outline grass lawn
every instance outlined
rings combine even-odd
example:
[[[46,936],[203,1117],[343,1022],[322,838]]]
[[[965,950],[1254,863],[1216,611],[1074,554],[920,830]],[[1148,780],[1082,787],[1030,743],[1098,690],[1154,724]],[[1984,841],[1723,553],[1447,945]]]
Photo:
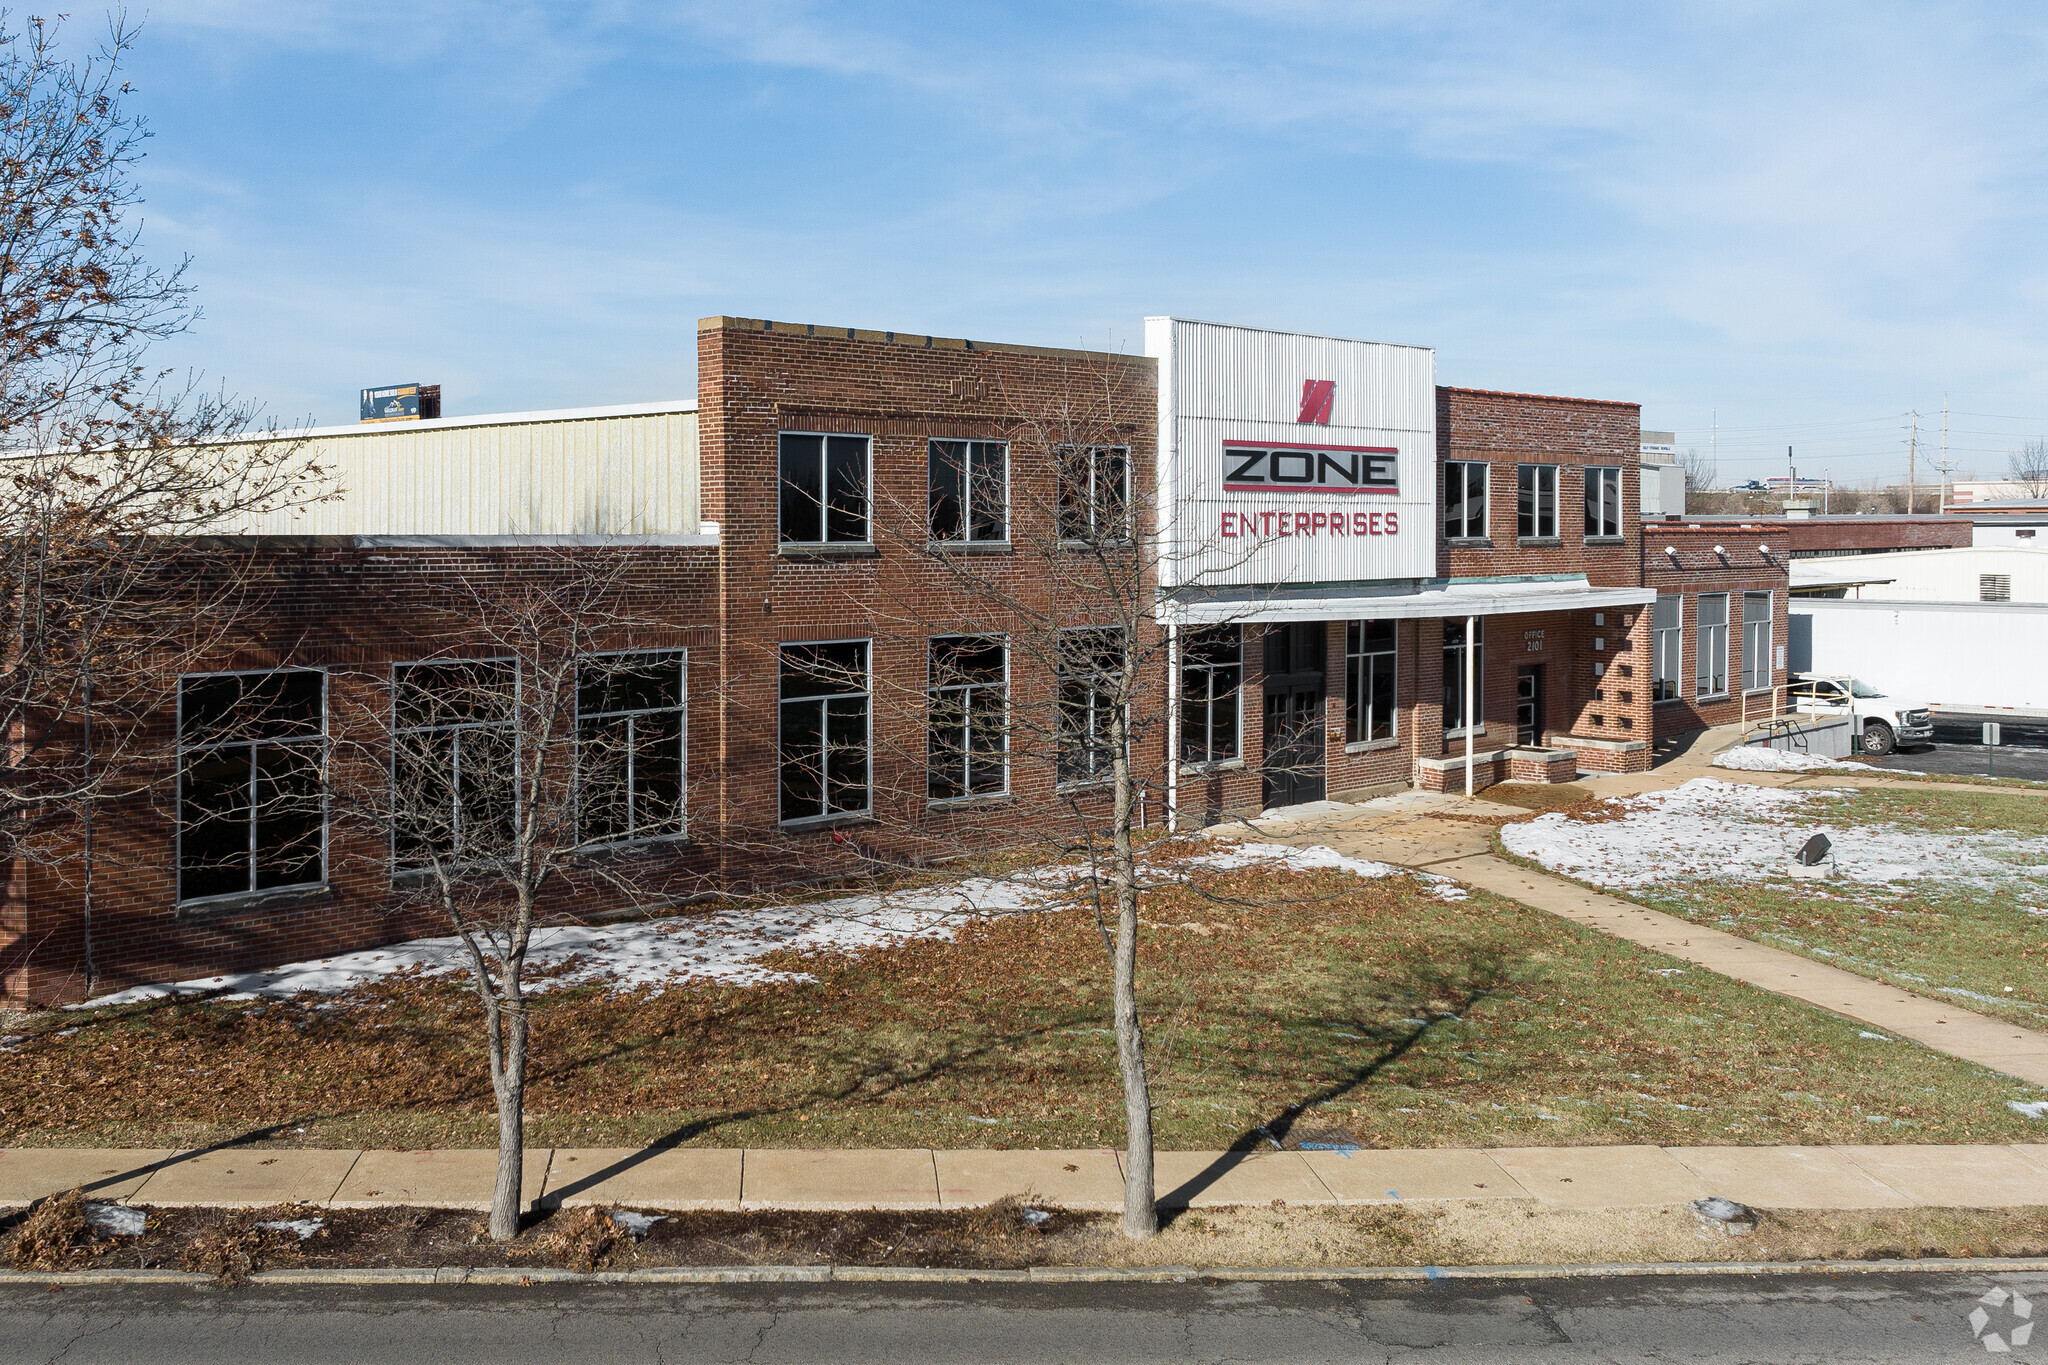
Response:
[[[1855,855],[1841,855],[1851,874],[1822,881],[1793,879],[1777,867],[1735,875],[1692,874],[1630,886],[1614,883],[1615,868],[1544,866],[1659,910],[1822,960],[1832,965],[2035,1027],[2048,1027],[2048,841],[2048,802],[2037,796],[1955,788],[1948,791],[1876,788],[1807,794],[1795,812],[1800,838],[1813,830],[1827,831],[1843,846],[1849,830],[1859,835]],[[1753,812],[1754,838],[1776,842],[1787,815],[1770,806]],[[1854,875],[1856,862],[1881,864],[1893,855],[1914,874],[1874,881]],[[1625,841],[1628,821],[1614,821],[1609,807],[1591,807],[1590,838],[1612,829]],[[1685,857],[1683,826],[1669,856]]]
[[[1447,900],[1421,879],[1252,866],[1149,894],[1140,971],[1162,1147],[1192,1149],[1344,1137],[1379,1146],[1605,1143],[1783,1143],[2038,1140],[2044,1129],[2006,1106],[2039,1093],[2021,1083],[1910,1044],[1862,1038],[1858,1026],[1485,893]],[[701,1145],[1077,1147],[1117,1143],[1120,1129],[1101,940],[1086,912],[1058,909],[970,923],[952,940],[923,939],[860,953],[781,958],[815,979],[623,995],[584,985],[537,998],[529,1138],[534,1144],[619,1145],[663,1139]],[[259,1130],[260,1141],[326,1146],[490,1145],[493,1128],[472,999],[456,981],[396,980],[336,998],[232,1003],[186,999],[35,1018],[33,1039],[0,1056],[0,1145],[193,1145]]]

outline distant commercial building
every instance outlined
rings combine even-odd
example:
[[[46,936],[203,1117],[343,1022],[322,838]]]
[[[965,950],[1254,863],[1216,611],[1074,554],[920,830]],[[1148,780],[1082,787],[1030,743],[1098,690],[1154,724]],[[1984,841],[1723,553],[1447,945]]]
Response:
[[[1820,516],[1795,506],[1782,518],[1709,515],[1689,516],[1684,519],[1704,525],[1767,524],[1786,543],[1789,559],[1800,560],[1970,546],[1973,542],[1971,526],[1957,519],[1928,516],[1856,515]]]
[[[1685,471],[1677,462],[1676,432],[1644,430],[1641,439],[1639,479],[1642,517],[1654,519],[1673,514],[1683,514],[1686,509],[1686,486]]]

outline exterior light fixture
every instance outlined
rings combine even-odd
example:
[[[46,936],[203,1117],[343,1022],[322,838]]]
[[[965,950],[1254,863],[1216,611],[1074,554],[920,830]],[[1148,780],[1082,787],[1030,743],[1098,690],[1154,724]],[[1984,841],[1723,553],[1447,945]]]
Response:
[[[1726,551],[1723,546],[1717,545],[1713,547],[1714,554],[1722,557],[1726,557]]]
[[[1676,547],[1667,545],[1664,552],[1669,556],[1676,558],[1678,554]]]

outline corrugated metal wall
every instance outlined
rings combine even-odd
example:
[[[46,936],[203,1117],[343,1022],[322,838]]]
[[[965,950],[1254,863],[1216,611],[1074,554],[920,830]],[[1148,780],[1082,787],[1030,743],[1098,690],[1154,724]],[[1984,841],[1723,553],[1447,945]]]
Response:
[[[311,435],[309,453],[336,478],[342,496],[313,507],[265,516],[239,530],[254,534],[498,536],[573,535],[686,535],[699,533],[700,468],[697,414],[693,410],[455,425],[387,426]]]
[[[1270,331],[1175,319],[1147,319],[1147,352],[1160,358],[1162,490],[1172,501],[1162,512],[1170,520],[1176,552],[1160,574],[1165,583],[1270,584],[1428,577],[1436,572],[1436,462],[1434,356],[1431,349]],[[1223,487],[1225,439],[1399,448],[1400,490],[1397,495],[1345,495],[1310,491],[1226,492]],[[1399,533],[1390,535],[1281,537],[1258,541],[1224,537],[1221,512],[1301,511],[1311,509],[1398,513]],[[1304,380],[1335,381],[1330,424],[1297,423]]]

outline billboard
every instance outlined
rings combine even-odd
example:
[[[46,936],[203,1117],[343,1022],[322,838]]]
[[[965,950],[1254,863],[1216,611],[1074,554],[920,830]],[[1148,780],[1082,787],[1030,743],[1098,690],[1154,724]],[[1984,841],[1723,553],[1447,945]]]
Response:
[[[1159,361],[1159,513],[1165,544],[1161,586],[1351,583],[1428,578],[1436,573],[1436,457],[1434,355],[1430,348],[1341,339],[1160,317],[1147,319],[1146,351]]]
[[[420,405],[421,385],[414,383],[361,390],[360,421],[364,423],[415,420],[421,417]]]

